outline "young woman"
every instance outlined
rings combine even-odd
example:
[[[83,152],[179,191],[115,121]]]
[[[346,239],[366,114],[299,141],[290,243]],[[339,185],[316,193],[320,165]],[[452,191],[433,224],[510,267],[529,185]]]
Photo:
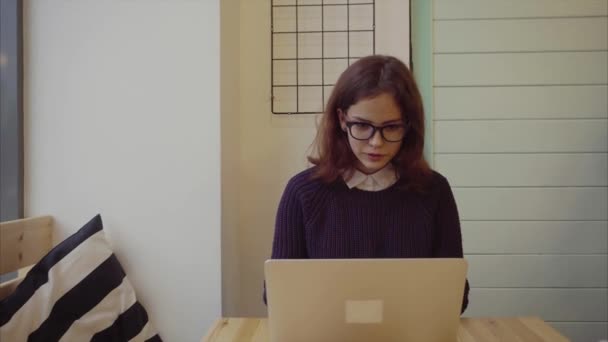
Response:
[[[376,55],[360,59],[344,71],[337,82],[330,97],[315,141],[316,155],[308,158],[314,166],[296,175],[288,182],[278,208],[272,251],[272,259],[335,258],[405,258],[462,257],[463,253],[458,212],[450,186],[446,178],[431,169],[423,157],[424,131],[424,114],[421,96],[411,73],[401,61],[393,57]],[[462,312],[467,308],[469,287],[467,282],[463,299]]]

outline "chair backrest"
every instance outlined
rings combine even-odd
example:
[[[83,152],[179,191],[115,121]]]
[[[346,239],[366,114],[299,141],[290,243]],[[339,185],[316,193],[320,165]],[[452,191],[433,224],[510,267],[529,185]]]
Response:
[[[29,218],[10,221],[0,222],[0,274],[5,274],[18,271],[17,278],[9,280],[0,284],[0,300],[9,295],[22,280],[29,269],[45,255],[49,252],[52,247],[53,219],[51,216],[41,216],[39,217]]]

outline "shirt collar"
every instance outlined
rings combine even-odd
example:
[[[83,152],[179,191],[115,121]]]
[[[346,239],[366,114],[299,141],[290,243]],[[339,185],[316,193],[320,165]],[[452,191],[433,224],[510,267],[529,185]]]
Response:
[[[352,175],[349,179],[344,179],[349,189],[355,188],[368,191],[378,191],[383,190],[395,184],[398,179],[397,173],[393,165],[390,163],[382,169],[373,174],[368,175],[356,169],[351,171]]]

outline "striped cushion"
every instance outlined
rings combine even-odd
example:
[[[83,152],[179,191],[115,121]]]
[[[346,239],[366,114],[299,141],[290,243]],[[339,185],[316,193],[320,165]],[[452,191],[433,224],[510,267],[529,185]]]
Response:
[[[55,247],[31,269],[14,293],[0,302],[0,341],[162,341],[148,320],[146,311],[136,298],[134,290],[125,273],[105,238],[101,218],[98,214],[77,232]]]

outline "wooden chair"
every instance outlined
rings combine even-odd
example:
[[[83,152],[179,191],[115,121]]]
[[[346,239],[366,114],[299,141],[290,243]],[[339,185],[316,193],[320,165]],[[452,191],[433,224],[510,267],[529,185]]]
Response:
[[[0,283],[0,300],[5,298],[12,293],[17,286],[23,279],[32,266],[52,249],[53,219],[51,216],[41,216],[39,217],[29,218],[3,222],[0,222],[0,274],[5,274],[18,271],[17,278]]]

